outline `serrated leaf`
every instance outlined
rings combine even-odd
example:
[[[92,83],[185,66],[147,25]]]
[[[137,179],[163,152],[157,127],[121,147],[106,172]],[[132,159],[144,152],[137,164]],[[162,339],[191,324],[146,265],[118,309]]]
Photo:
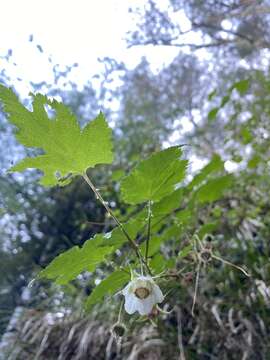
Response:
[[[85,306],[88,311],[91,307],[97,303],[103,300],[103,299],[106,295],[110,295],[111,296],[124,287],[124,285],[128,282],[130,278],[130,274],[124,271],[118,270],[116,270],[105,279],[100,282],[94,289],[88,298],[87,298]]]
[[[118,181],[122,178],[123,178],[125,174],[124,170],[118,169],[120,170],[117,170],[113,171],[111,178],[114,181]]]
[[[190,209],[185,209],[183,210],[182,210],[176,213],[175,217],[178,223],[179,224],[183,225],[187,223],[192,216],[192,213]]]
[[[149,257],[153,256],[160,248],[161,245],[165,240],[166,239],[161,236],[154,235],[156,236],[152,237],[150,242],[149,245],[148,253]],[[140,246],[140,250],[143,255],[145,252],[146,246],[146,242],[143,242]]]
[[[181,188],[173,192],[169,195],[165,197],[161,200],[153,205],[152,210],[153,215],[154,217],[163,216],[170,213],[181,205],[181,200],[183,197],[183,189]]]
[[[38,274],[38,278],[42,278],[53,279],[58,284],[63,285],[76,278],[81,272],[86,271],[93,272],[98,264],[104,261],[106,255],[112,254],[114,247],[110,246],[101,246],[103,242],[103,234],[98,234],[92,239],[87,240],[81,249],[78,245],[73,247],[67,251],[59,255],[43,270]]]
[[[156,274],[160,273],[164,270],[166,262],[165,264],[165,261],[164,256],[160,253],[156,253],[150,261],[149,265],[152,271]]]
[[[123,180],[121,184],[121,191],[123,199],[126,203],[133,204],[142,203],[148,201],[159,201],[164,197],[172,193],[175,189],[176,185],[180,183],[184,179],[187,162],[186,160],[179,160],[182,153],[180,147],[172,147],[154,154],[146,160],[140,162],[138,166],[125,178]]]
[[[195,175],[193,179],[188,186],[188,189],[191,189],[201,183],[211,174],[224,170],[224,163],[222,160],[219,155],[215,154],[211,160],[207,165],[203,167],[197,175]]]
[[[158,253],[151,259],[149,264],[151,269],[152,269],[155,274],[159,274],[160,273],[165,269],[167,270],[173,268],[175,265],[175,260],[174,258],[166,259],[164,257],[161,253]]]
[[[81,272],[86,271],[93,272],[98,264],[102,263],[105,259],[105,257],[115,252],[115,250],[120,248],[128,240],[118,226],[110,232],[103,234],[98,234],[94,236],[94,238],[87,240],[84,244],[82,248],[75,246],[63,253],[59,255],[43,270],[39,273],[38,277],[41,278],[53,279],[57,284],[66,284],[77,277]],[[141,228],[141,222],[136,220],[131,219],[128,223],[123,224],[123,228],[126,230],[130,237],[134,239]]]
[[[107,233],[104,234],[103,239],[102,246],[112,246],[115,248],[119,249],[127,240],[126,236],[125,236],[122,231],[118,226],[111,231]],[[124,229],[129,235],[134,240],[137,234],[141,229],[142,227],[142,222],[138,219],[131,219],[126,223],[122,224]]]
[[[231,186],[233,182],[233,176],[231,175],[226,175],[213,179],[209,180],[206,184],[203,185],[196,191],[195,196],[198,202],[203,203],[212,202],[217,200],[223,196],[224,191],[231,187]]]
[[[8,114],[10,122],[17,127],[16,138],[23,146],[38,148],[45,153],[36,157],[23,159],[20,163],[16,164],[10,171],[23,171],[28,168],[36,168],[40,170],[45,174],[40,183],[46,186],[52,186],[58,184],[64,185],[70,181],[70,177],[85,172],[87,168],[93,167],[98,164],[106,164],[111,163],[113,159],[111,137],[111,130],[108,126],[102,113],[99,114],[96,118],[81,129],[75,117],[64,104],[60,103],[55,100],[51,101],[47,97],[40,94],[32,95],[33,100],[32,105],[33,111],[30,111],[21,104],[12,90],[0,85],[0,99],[3,104],[3,109]],[[51,120],[45,110],[45,106],[49,106],[54,111],[55,115]]]
[[[153,256],[160,248],[163,243],[167,241],[174,240],[172,241],[179,240],[180,240],[181,233],[181,229],[177,224],[173,225],[171,225],[164,230],[161,234],[157,234],[153,235],[149,244],[149,248],[148,253],[149,257]],[[144,241],[140,246],[141,253],[143,254],[145,253],[146,245],[146,241]]]

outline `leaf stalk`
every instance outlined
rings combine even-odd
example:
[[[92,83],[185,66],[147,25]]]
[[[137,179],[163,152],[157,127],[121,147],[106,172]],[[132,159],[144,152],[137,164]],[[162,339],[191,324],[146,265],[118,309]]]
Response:
[[[127,239],[139,260],[139,261],[143,263],[150,275],[151,275],[151,271],[146,260],[143,257],[138,246],[135,242],[129,235],[127,231],[125,229],[123,225],[117,218],[114,214],[112,210],[107,204],[100,193],[92,182],[88,176],[86,172],[85,171],[82,175],[84,179],[94,193],[96,197],[101,203],[104,207],[109,215],[111,216],[122,232]]]

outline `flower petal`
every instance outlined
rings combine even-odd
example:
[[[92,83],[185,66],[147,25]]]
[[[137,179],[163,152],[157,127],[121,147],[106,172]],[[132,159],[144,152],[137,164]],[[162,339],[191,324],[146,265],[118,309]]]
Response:
[[[131,288],[133,285],[133,281],[132,281],[128,283],[125,288],[121,291],[124,296],[126,296],[131,293]]]
[[[164,297],[158,285],[154,284],[152,285],[153,287],[153,295],[155,298],[155,303],[159,303],[163,302],[164,298]]]
[[[124,307],[126,312],[129,314],[133,314],[137,311],[139,306],[138,304],[138,300],[139,300],[134,294],[130,293],[125,296],[125,303]]]
[[[150,314],[152,310],[154,305],[156,304],[155,298],[152,294],[145,299],[143,299],[138,301],[138,309],[137,309],[140,315],[146,315]]]

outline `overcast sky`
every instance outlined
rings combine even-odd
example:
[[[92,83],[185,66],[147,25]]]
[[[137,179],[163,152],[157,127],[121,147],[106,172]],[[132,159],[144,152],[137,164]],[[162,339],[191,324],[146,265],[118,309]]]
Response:
[[[144,5],[146,0],[42,0],[8,0],[1,3],[0,40],[0,55],[4,55],[8,49],[13,49],[12,59],[17,65],[10,64],[7,70],[17,89],[21,92],[29,81],[37,82],[51,80],[52,73],[47,56],[51,56],[53,64],[59,63],[62,67],[77,62],[79,66],[73,73],[73,78],[81,85],[90,76],[98,72],[100,68],[97,59],[107,56],[124,61],[128,67],[134,67],[139,61],[142,55],[146,55],[154,68],[160,67],[163,62],[167,62],[176,55],[177,49],[167,48],[165,52],[157,48],[136,48],[127,49],[125,38],[126,32],[134,27],[132,16],[128,11],[130,5]],[[39,43],[45,52],[41,54],[37,47]],[[14,82],[17,76],[22,79],[21,83]],[[32,33],[33,41],[29,43],[29,38]],[[2,59],[1,68],[6,67]]]

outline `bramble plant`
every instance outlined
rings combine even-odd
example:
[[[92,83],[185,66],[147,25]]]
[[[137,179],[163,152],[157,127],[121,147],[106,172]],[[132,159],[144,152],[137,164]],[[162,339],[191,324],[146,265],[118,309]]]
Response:
[[[44,269],[38,274],[37,279],[45,278],[53,280],[58,284],[64,285],[73,280],[82,272],[94,272],[97,267],[109,260],[114,266],[113,272],[96,286],[86,301],[87,310],[107,296],[111,296],[117,293],[125,296],[125,309],[130,315],[137,311],[140,315],[152,317],[164,311],[158,305],[165,301],[168,284],[172,281],[172,287],[179,288],[180,281],[192,270],[197,271],[192,312],[193,312],[197,293],[201,266],[209,263],[212,258],[232,266],[248,275],[242,268],[229,262],[212,252],[212,248],[203,245],[205,237],[213,230],[213,224],[205,224],[191,236],[185,226],[195,218],[196,211],[202,206],[212,203],[221,198],[225,190],[230,188],[234,180],[233,175],[225,173],[222,159],[217,155],[190,181],[186,178],[188,161],[183,158],[182,146],[174,146],[155,153],[145,160],[141,161],[121,182],[120,189],[122,200],[131,207],[135,215],[125,223],[117,216],[96,186],[92,182],[91,169],[100,164],[111,164],[113,160],[112,132],[102,113],[84,127],[80,128],[78,121],[65,105],[40,94],[32,95],[32,112],[22,105],[12,90],[0,85],[0,99],[11,123],[16,127],[16,138],[24,146],[43,150],[42,154],[35,157],[27,157],[9,170],[13,172],[34,168],[41,170],[43,174],[40,183],[45,186],[64,186],[70,183],[75,176],[81,176],[89,186],[115,223],[115,227],[110,233],[99,233],[84,243],[82,247],[75,246],[58,256]],[[177,243],[173,254],[164,256],[160,250],[164,243],[179,236],[185,230],[187,235],[187,243]],[[53,109],[53,116],[49,117],[45,107]],[[116,255],[119,251],[127,256],[121,257]]]

